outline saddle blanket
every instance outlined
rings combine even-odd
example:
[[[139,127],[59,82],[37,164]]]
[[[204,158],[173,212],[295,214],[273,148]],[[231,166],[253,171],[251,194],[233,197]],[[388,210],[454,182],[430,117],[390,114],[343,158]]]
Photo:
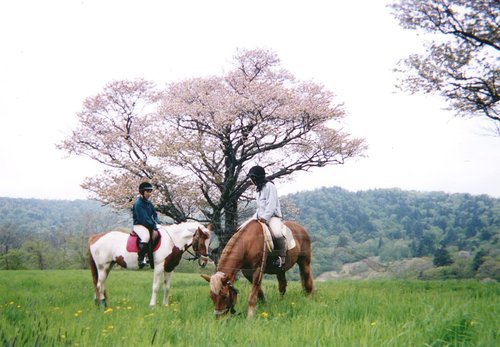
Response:
[[[292,249],[296,246],[296,242],[290,229],[283,223],[282,226],[283,226],[281,232],[284,237],[285,237],[286,243],[286,249],[288,250]],[[261,224],[263,228],[265,237],[265,241],[269,251],[271,251],[274,249],[274,245],[270,229],[265,223],[261,223]]]
[[[126,250],[129,252],[138,252],[138,248],[137,243],[138,236],[132,231],[129,236],[127,240]],[[158,232],[158,240],[154,246],[153,251],[154,252],[160,247],[161,241],[161,236]]]

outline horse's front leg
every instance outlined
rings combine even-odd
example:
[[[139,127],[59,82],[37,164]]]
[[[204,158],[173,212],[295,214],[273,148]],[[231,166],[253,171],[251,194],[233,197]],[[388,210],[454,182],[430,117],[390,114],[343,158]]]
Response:
[[[252,319],[255,315],[255,309],[259,295],[261,292],[263,296],[263,293],[261,289],[261,275],[259,270],[257,270],[253,275],[252,284],[252,288],[249,295],[248,304],[247,315],[247,319]]]
[[[96,304],[98,304],[103,307],[107,307],[105,288],[105,283],[108,273],[109,270],[107,268],[103,268],[98,270],[98,278],[96,286],[96,296],[97,296],[96,300]]]
[[[280,295],[282,297],[284,296],[286,292],[287,282],[285,272],[281,272],[277,274],[277,276],[279,287],[278,286]]]
[[[163,299],[162,303],[164,306],[168,306],[169,304],[169,293],[171,281],[172,272],[165,272],[164,275],[163,291],[164,291]]]
[[[251,271],[246,270],[242,270],[242,272],[245,278],[251,283],[253,282],[253,275]],[[265,294],[264,293],[261,286],[259,286],[259,288],[257,296],[260,301],[264,303],[265,302],[266,302]]]
[[[157,294],[159,290],[161,277],[163,270],[162,268],[158,266],[159,267],[155,267],[153,275],[152,294],[149,306],[153,309],[156,305],[157,301]]]

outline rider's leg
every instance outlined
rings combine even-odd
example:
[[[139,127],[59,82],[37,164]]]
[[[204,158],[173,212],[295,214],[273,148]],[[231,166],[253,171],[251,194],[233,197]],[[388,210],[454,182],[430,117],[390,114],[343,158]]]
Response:
[[[279,268],[283,267],[286,259],[286,242],[282,230],[283,225],[281,219],[276,217],[272,217],[268,223],[272,233],[273,232],[275,249],[278,253],[278,257],[274,265]]]
[[[138,245],[138,264],[141,269],[145,266],[146,262],[144,260],[146,254],[148,253],[149,249],[149,245],[150,235],[149,230],[145,227],[141,225],[134,225],[133,229],[140,239]]]

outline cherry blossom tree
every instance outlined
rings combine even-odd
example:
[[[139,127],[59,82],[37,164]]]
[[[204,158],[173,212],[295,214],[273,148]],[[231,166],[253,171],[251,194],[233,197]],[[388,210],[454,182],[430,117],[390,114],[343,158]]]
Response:
[[[443,96],[458,116],[473,117],[482,117],[491,121],[499,135],[500,133],[500,116],[498,106],[499,72],[498,65],[500,42],[498,27],[498,15],[500,11],[500,3],[495,0],[401,0],[391,5],[394,14],[403,28],[417,30],[426,33],[429,39],[425,55],[414,54],[405,59],[396,70],[403,74],[399,85],[402,89],[413,93],[417,92],[434,93]]]
[[[86,155],[108,167],[103,175],[85,180],[84,187],[95,194],[99,200],[119,206],[130,206],[138,182],[147,178],[156,187],[155,202],[160,212],[176,221],[194,218],[211,222],[223,245],[238,226],[238,203],[249,198],[247,191],[250,183],[246,175],[251,166],[258,164],[264,167],[270,179],[283,179],[297,171],[306,171],[311,168],[344,163],[347,159],[361,155],[366,147],[363,139],[354,138],[342,128],[342,120],[347,114],[340,103],[334,103],[334,95],[319,84],[298,81],[287,71],[281,67],[279,59],[271,50],[237,50],[232,68],[224,75],[190,79],[168,84],[165,90],[160,91],[147,81],[113,82],[99,96],[85,100],[83,111],[79,114],[80,126],[60,147],[74,154]]]

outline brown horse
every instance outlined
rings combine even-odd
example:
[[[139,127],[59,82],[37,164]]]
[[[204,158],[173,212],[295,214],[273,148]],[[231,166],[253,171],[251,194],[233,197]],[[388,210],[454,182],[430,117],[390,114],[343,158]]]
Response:
[[[265,297],[261,287],[262,274],[276,274],[279,284],[279,291],[282,297],[285,293],[287,284],[285,273],[296,263],[299,265],[301,281],[306,294],[310,294],[313,289],[313,281],[310,267],[311,255],[310,238],[305,229],[295,222],[289,221],[283,222],[291,230],[296,243],[295,247],[287,251],[286,262],[283,269],[277,269],[269,259],[269,252],[266,247],[262,225],[257,221],[252,221],[243,225],[231,238],[223,251],[215,274],[211,276],[202,275],[210,284],[211,291],[210,295],[215,307],[214,313],[217,318],[230,312],[235,313],[234,307],[236,303],[238,292],[233,286],[236,274],[240,269],[243,274],[253,285],[249,295],[247,315],[248,319],[254,316],[257,299],[265,302]]]

